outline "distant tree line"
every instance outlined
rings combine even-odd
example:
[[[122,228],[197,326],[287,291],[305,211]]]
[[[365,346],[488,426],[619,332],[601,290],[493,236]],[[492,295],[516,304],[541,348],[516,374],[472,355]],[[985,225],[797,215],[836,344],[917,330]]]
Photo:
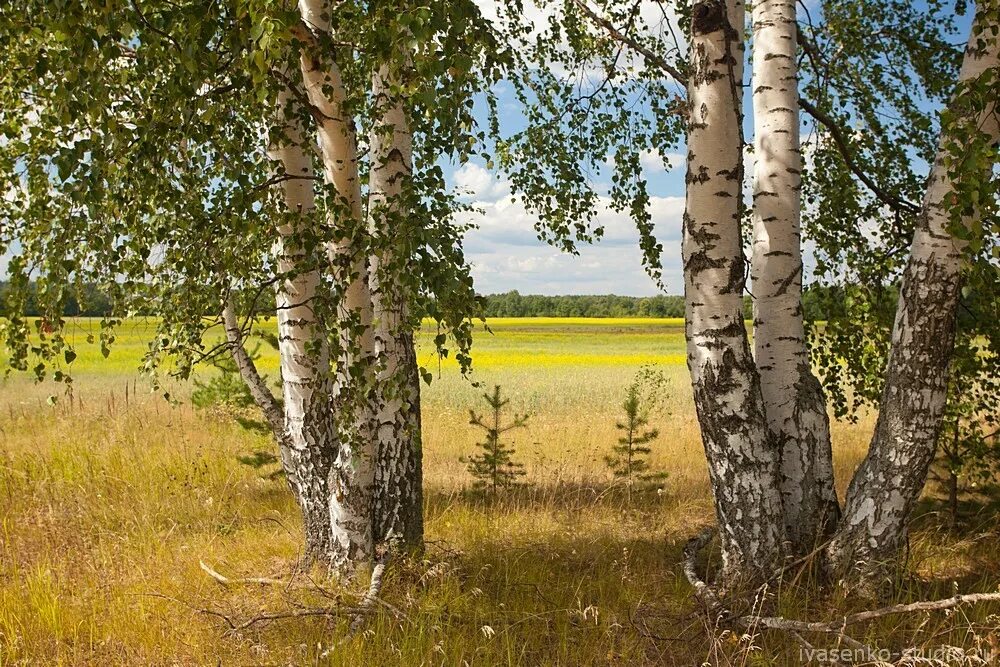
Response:
[[[85,284],[72,292],[66,301],[63,314],[70,317],[100,317],[112,314],[112,304],[107,295],[94,284]],[[21,314],[27,316],[39,316],[41,312],[37,297],[37,285],[33,282],[28,285],[26,304]],[[11,307],[8,301],[10,286],[7,281],[0,281],[0,317],[7,316]]]
[[[639,297],[612,295],[566,295],[562,296],[522,295],[516,289],[509,292],[486,296],[485,313],[487,317],[580,317],[613,318],[645,317],[656,318],[684,318],[684,297],[679,295],[660,295],[648,297]],[[804,316],[808,320],[824,320],[831,315],[842,311],[845,297],[843,289],[815,286],[805,290],[803,297]],[[744,298],[744,314],[747,319],[752,319],[751,297],[747,294]],[[888,297],[890,313],[894,306],[894,293]]]
[[[605,318],[684,318],[684,297],[677,295],[661,295],[646,297],[611,295],[574,295],[552,296],[528,294],[522,295],[517,290],[485,296],[485,312],[486,317],[582,317]],[[845,296],[842,288],[814,286],[806,289],[803,295],[804,316],[808,320],[825,320],[842,312]],[[112,305],[108,296],[94,284],[85,284],[67,300],[64,316],[102,317],[112,314]],[[274,294],[266,293],[258,296],[255,310],[261,314],[275,311]],[[32,284],[24,316],[38,316],[40,312],[34,293],[36,285]],[[8,312],[7,294],[9,289],[8,283],[0,280],[0,317]],[[895,289],[886,295],[883,311],[890,317],[895,308]],[[744,312],[747,319],[752,317],[751,299],[747,294],[744,298]]]
[[[664,295],[649,297],[636,297],[612,295],[568,295],[564,296],[524,295],[514,291],[486,296],[486,316],[492,317],[684,317],[684,300],[682,296]]]

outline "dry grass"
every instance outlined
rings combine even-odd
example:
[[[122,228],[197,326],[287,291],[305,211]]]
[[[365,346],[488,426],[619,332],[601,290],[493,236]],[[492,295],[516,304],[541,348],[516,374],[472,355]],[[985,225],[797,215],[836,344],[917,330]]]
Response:
[[[361,635],[348,639],[345,620],[313,617],[262,623],[231,633],[222,618],[193,610],[212,610],[242,622],[262,612],[351,600],[356,591],[338,591],[317,572],[295,575],[296,586],[221,586],[198,568],[201,559],[228,576],[266,576],[289,579],[295,574],[300,536],[294,506],[281,481],[263,480],[259,472],[236,461],[236,456],[270,445],[230,422],[147,394],[125,398],[129,361],[113,360],[119,370],[92,371],[85,353],[74,400],[45,405],[46,388],[15,378],[0,387],[0,665],[395,665],[578,665],[697,664],[711,656],[722,664],[799,664],[798,649],[787,636],[768,633],[740,636],[704,629],[678,565],[684,540],[713,519],[706,473],[683,366],[663,364],[675,391],[655,420],[663,432],[650,462],[670,474],[660,492],[651,491],[629,508],[601,460],[613,442],[616,407],[636,367],[633,357],[677,358],[682,346],[675,324],[618,322],[613,324],[500,323],[496,337],[481,341],[479,381],[500,384],[514,397],[513,409],[532,412],[531,428],[515,441],[532,485],[491,501],[466,490],[470,480],[458,457],[469,452],[474,436],[466,422],[479,390],[446,366],[425,394],[425,422],[428,549],[424,560],[393,563],[383,592],[386,601]],[[995,590],[997,530],[989,523],[955,536],[929,515],[913,535],[910,576],[901,582],[900,600],[949,595],[955,580],[961,590]],[[885,620],[865,631],[869,643],[894,647],[952,644],[970,648],[993,641],[996,623],[988,608]],[[825,599],[804,585],[767,599],[768,610],[796,617],[829,618],[857,603]],[[837,477],[845,482],[867,445],[872,420],[834,426]]]

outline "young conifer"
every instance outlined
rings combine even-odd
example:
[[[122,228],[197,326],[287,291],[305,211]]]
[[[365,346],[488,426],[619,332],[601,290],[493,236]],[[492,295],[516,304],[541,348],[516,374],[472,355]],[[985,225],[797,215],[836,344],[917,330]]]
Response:
[[[528,416],[515,414],[512,421],[506,424],[501,424],[503,408],[508,404],[510,399],[501,399],[501,387],[497,384],[491,393],[484,394],[483,397],[489,407],[489,414],[481,415],[470,409],[470,424],[485,432],[485,441],[476,444],[483,452],[462,461],[468,463],[468,470],[476,479],[473,486],[480,489],[487,488],[495,495],[499,489],[515,485],[517,479],[525,474],[524,465],[513,460],[515,449],[501,441],[501,436],[512,430],[526,427]]]
[[[650,443],[659,437],[659,430],[655,428],[647,428],[649,424],[649,401],[643,390],[646,373],[641,373],[628,387],[622,407],[625,419],[616,422],[616,427],[622,434],[613,450],[613,454],[605,456],[605,460],[616,478],[624,480],[628,503],[631,504],[633,487],[641,483],[651,483],[663,480],[667,475],[663,472],[650,472],[649,464],[646,458],[651,452]]]

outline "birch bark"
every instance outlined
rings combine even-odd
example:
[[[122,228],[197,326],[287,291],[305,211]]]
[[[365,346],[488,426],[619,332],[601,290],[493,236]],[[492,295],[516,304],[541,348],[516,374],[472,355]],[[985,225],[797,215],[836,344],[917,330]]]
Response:
[[[363,222],[356,135],[353,120],[346,106],[347,94],[334,53],[320,53],[316,43],[302,53],[301,68],[306,93],[313,108],[326,183],[334,188],[335,199],[330,208],[330,219],[334,240],[326,248],[340,297],[337,316],[340,339],[340,353],[333,390],[336,419],[340,432],[340,449],[331,470],[329,505],[332,544],[331,565],[341,573],[349,576],[358,566],[371,564],[374,554],[373,529],[374,480],[376,458],[372,406],[374,387],[374,338],[372,330],[372,305],[368,282],[365,226]],[[304,23],[315,33],[330,36],[332,11],[328,3],[321,0],[300,0],[299,7]]]
[[[421,550],[423,542],[422,465],[420,407],[420,380],[408,307],[410,294],[399,277],[405,270],[411,250],[404,218],[406,214],[404,186],[412,171],[412,138],[402,99],[398,91],[398,79],[387,64],[373,74],[372,85],[376,121],[370,135],[369,224],[379,249],[371,260],[371,283],[375,320],[375,351],[377,359],[379,393],[376,417],[378,457],[375,498],[376,541],[397,540],[410,550]]]
[[[879,414],[869,453],[856,472],[849,487],[845,511],[837,533],[827,550],[833,576],[845,582],[876,585],[905,544],[907,519],[923,487],[935,449],[945,403],[949,361],[954,341],[956,312],[960,291],[962,255],[965,244],[950,233],[950,215],[945,205],[956,190],[955,174],[946,163],[952,138],[942,135],[922,206],[921,217],[912,242],[910,257],[903,275]],[[970,36],[959,77],[959,87],[1000,66],[997,33],[1000,23],[995,3],[990,2],[988,12],[981,3]],[[995,107],[990,107],[975,118],[966,118],[964,130],[981,131],[994,145],[1000,138]],[[990,178],[990,173],[968,174],[972,178]]]
[[[840,513],[834,486],[829,420],[822,388],[812,372],[803,323],[800,217],[801,162],[796,52],[797,32],[795,0],[760,0],[753,5],[753,91],[755,158],[753,185],[753,230],[752,281],[755,361],[759,372],[769,432],[781,455],[781,486],[786,536],[793,554],[802,555],[811,551],[833,530]]]
[[[779,456],[768,437],[763,401],[742,315],[742,296],[745,274],[740,232],[743,166],[741,121],[744,5],[738,0],[698,0],[692,8],[691,67],[688,94],[689,113],[686,205],[683,238],[688,363],[713,491],[722,545],[723,581],[756,580],[768,577],[781,562],[783,541],[781,496],[778,485]]]
[[[283,467],[289,474],[289,483],[294,490],[304,518],[307,557],[328,560],[333,537],[328,506],[330,473],[339,451],[338,435],[330,416],[331,387],[328,378],[329,353],[323,327],[314,310],[320,279],[319,261],[304,239],[310,236],[308,226],[314,224],[315,202],[312,161],[307,151],[302,116],[295,107],[295,95],[287,86],[279,92],[278,105],[279,138],[270,151],[271,157],[279,163],[285,177],[282,187],[289,218],[279,228],[276,246],[277,270],[282,277],[277,286],[277,320],[287,446],[281,449]]]

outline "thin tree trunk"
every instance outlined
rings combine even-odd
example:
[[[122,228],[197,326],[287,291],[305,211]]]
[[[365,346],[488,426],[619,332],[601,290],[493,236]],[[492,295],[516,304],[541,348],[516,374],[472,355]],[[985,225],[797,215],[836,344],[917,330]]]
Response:
[[[372,404],[374,389],[374,338],[372,330],[372,304],[369,290],[366,254],[366,229],[363,221],[356,137],[353,120],[346,106],[346,91],[334,53],[320,53],[318,44],[312,43],[302,52],[301,67],[306,93],[314,111],[326,183],[333,186],[336,199],[329,204],[331,230],[334,240],[326,245],[339,295],[337,317],[341,343],[333,394],[341,446],[331,472],[329,506],[332,540],[331,563],[339,573],[350,576],[357,567],[371,565],[374,554],[373,530],[374,480],[376,458]],[[332,8],[321,0],[300,0],[302,18],[312,31],[329,34]]]
[[[950,234],[950,213],[945,206],[957,188],[946,161],[952,153],[948,147],[958,139],[942,135],[936,160],[932,168],[908,263],[903,275],[879,414],[870,449],[850,484],[844,516],[828,553],[834,576],[849,583],[875,585],[886,574],[906,540],[906,523],[923,487],[934,453],[946,401],[949,362],[955,336],[955,315],[960,292],[962,256],[965,244]],[[991,32],[999,27],[996,8],[976,15],[959,77],[960,86],[1000,64],[996,36]],[[966,118],[962,130],[975,133],[975,126],[994,143],[1000,138],[994,107],[974,118]],[[993,165],[987,165],[983,174],[965,174],[973,178],[989,178]]]
[[[727,584],[766,578],[782,560],[783,530],[778,453],[768,438],[762,395],[743,320],[742,303],[745,269],[741,245],[742,145],[743,4],[737,0],[700,0],[692,6],[691,71],[688,95],[689,110],[687,188],[683,235],[687,351],[696,407],[709,466],[722,545],[723,579]]]
[[[373,75],[372,86],[376,121],[370,135],[369,223],[379,249],[373,256],[370,276],[375,319],[375,351],[378,362],[378,400],[376,418],[378,457],[376,470],[375,513],[375,538],[377,542],[389,539],[400,542],[407,550],[418,551],[423,547],[422,462],[420,408],[420,380],[408,307],[410,292],[400,276],[407,275],[412,241],[405,223],[405,184],[412,174],[412,138],[402,99],[398,92],[399,81],[385,64]]]
[[[954,470],[949,468],[948,475],[948,495],[949,517],[949,528],[954,531],[957,526],[958,520],[958,473]]]
[[[801,162],[796,52],[797,32],[795,0],[762,0],[753,4],[753,94],[755,145],[752,281],[755,359],[760,378],[770,436],[781,454],[781,487],[786,535],[792,553],[799,556],[812,551],[833,529],[840,514],[834,486],[829,420],[821,386],[811,370],[803,322],[800,217]]]
[[[286,179],[281,183],[289,219],[280,226],[276,249],[278,273],[282,276],[277,285],[277,319],[287,446],[281,449],[283,467],[289,474],[289,483],[295,491],[304,519],[307,557],[328,560],[332,543],[332,535],[329,508],[329,476],[339,451],[338,435],[330,417],[331,388],[328,379],[329,354],[322,324],[314,311],[320,278],[317,258],[304,241],[308,226],[314,224],[313,164],[306,148],[301,109],[297,108],[295,95],[286,87],[279,92],[278,107],[280,134],[271,150],[271,157],[280,163]]]
[[[244,345],[242,329],[239,322],[231,294],[226,296],[222,314],[222,322],[231,353],[241,378],[247,386],[254,401],[264,416],[279,447],[287,447],[287,435],[285,431],[284,415],[280,404],[276,400],[260,374],[253,360]]]

